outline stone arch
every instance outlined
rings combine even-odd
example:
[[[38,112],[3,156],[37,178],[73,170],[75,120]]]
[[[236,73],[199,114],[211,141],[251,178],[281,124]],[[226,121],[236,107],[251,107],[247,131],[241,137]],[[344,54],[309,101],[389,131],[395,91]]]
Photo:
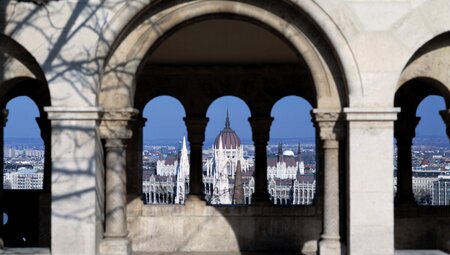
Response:
[[[35,79],[46,85],[47,83],[46,77],[41,67],[37,61],[24,47],[14,40],[6,35],[0,33],[0,52],[3,52],[7,54],[10,59],[14,60],[13,63],[9,68],[9,69],[17,67],[17,65],[14,65],[14,61],[19,62],[23,66],[24,66],[26,70],[21,72],[24,76]],[[15,77],[9,77],[12,78],[16,78],[16,74]]]
[[[428,92],[434,94],[440,94],[445,98],[448,108],[450,104],[450,78],[447,74],[450,67],[450,42],[449,44],[450,36],[450,32],[446,32],[428,41],[413,54],[405,66],[402,72],[399,80],[397,84],[397,93],[402,90],[402,87],[406,85],[410,85],[419,81],[423,84],[427,84],[432,89],[436,91],[432,92]]]
[[[142,157],[144,133],[144,128],[147,122],[147,118],[144,117],[144,108],[153,100],[160,97],[168,97],[172,102],[181,106],[184,115],[186,115],[186,109],[184,104],[179,99],[172,95],[161,95],[156,97],[141,97],[136,106],[135,106],[139,111],[139,113],[132,125],[130,125],[133,132],[133,137],[128,144],[127,149],[127,192],[129,196],[129,199],[140,197],[143,190],[142,186],[144,181],[142,170],[143,159]]]
[[[400,19],[393,25],[391,30],[397,41],[404,45],[408,52],[415,54],[419,53],[424,46],[429,47],[430,42],[438,38],[442,35],[450,31],[450,17],[448,14],[450,11],[450,5],[445,1],[432,1],[418,6],[412,11]],[[399,70],[402,70],[401,67],[407,67],[413,58],[409,55],[405,54],[400,63],[402,63]]]
[[[447,134],[449,134],[450,114],[450,77],[448,73],[450,66],[450,32],[442,33],[426,41],[435,31],[426,33],[419,28],[419,34],[421,34],[422,44],[407,61],[403,69],[396,87],[396,91],[394,99],[394,105],[402,108],[395,123],[395,137],[397,141],[398,154],[397,173],[397,185],[396,204],[402,206],[395,208],[395,249],[416,249],[423,248],[448,250],[448,241],[449,237],[441,227],[442,223],[431,213],[431,208],[417,206],[414,196],[411,146],[413,139],[416,135],[415,131],[420,118],[415,115],[419,105],[426,97],[433,95],[442,97],[448,109],[439,112],[447,125]],[[408,236],[404,236],[412,224],[422,230]],[[449,208],[433,208],[436,212],[443,213]],[[429,221],[425,226],[421,223],[425,221]]]
[[[120,41],[107,58],[104,74],[102,78],[99,100],[100,105],[106,108],[117,108],[133,106],[135,75],[142,61],[147,53],[158,39],[174,28],[186,22],[210,15],[222,15],[226,14],[244,18],[268,27],[288,41],[298,54],[302,56],[311,73],[317,94],[317,107],[325,109],[338,109],[348,104],[346,82],[337,82],[334,76],[344,70],[347,77],[340,77],[353,85],[351,92],[362,90],[353,84],[359,83],[356,70],[348,71],[356,65],[342,66],[338,64],[330,67],[327,62],[332,54],[322,55],[313,42],[319,38],[310,38],[295,25],[290,23],[264,8],[246,3],[231,1],[204,1],[193,3],[174,5],[151,16],[143,17],[140,24],[131,31],[122,36]],[[339,51],[346,62],[354,62],[349,50],[345,50],[345,45],[331,50],[330,52]],[[334,41],[341,36],[333,34]]]
[[[6,79],[0,84],[0,109],[4,109],[9,101],[17,97],[24,96],[28,97],[37,107],[39,112],[39,116],[36,120],[39,127],[45,150],[44,155],[44,170],[43,189],[27,194],[23,192],[17,192],[14,190],[0,190],[1,193],[5,194],[3,201],[0,201],[0,212],[4,208],[15,211],[14,215],[18,218],[24,217],[28,219],[31,216],[33,222],[28,222],[32,225],[28,227],[29,242],[28,245],[44,247],[50,247],[50,236],[51,198],[50,194],[51,188],[51,127],[44,108],[51,105],[50,94],[45,77],[42,71],[34,58],[22,46],[6,36],[0,34],[0,51],[6,54],[9,59],[8,63],[3,70],[3,74]],[[6,246],[18,246],[23,245],[13,233],[6,231],[0,231],[4,236],[0,236],[0,244],[3,237]],[[3,151],[4,136],[3,125],[0,128],[1,151]],[[1,119],[3,123],[7,118],[6,111],[2,111]],[[13,224],[12,228],[18,229],[21,227]],[[18,199],[24,201],[24,203],[17,204]],[[3,170],[3,155],[1,163]]]
[[[348,98],[348,93],[361,92],[360,88],[348,89],[345,83],[350,78],[354,85],[356,79],[350,77],[359,76],[357,71],[351,73],[348,78],[342,75],[342,69],[355,68],[356,64],[352,63],[351,67],[343,67],[335,57],[336,49],[328,45],[329,41],[317,28],[319,26],[312,24],[309,20],[308,32],[294,20],[307,20],[306,16],[297,11],[295,16],[284,15],[280,10],[275,11],[261,3],[257,5],[255,1],[238,2],[234,1],[207,1],[191,2],[167,7],[168,8],[141,16],[136,26],[130,26],[131,31],[126,32],[120,36],[120,40],[107,58],[100,88],[99,103],[107,111],[137,106],[135,99],[136,89],[136,75],[148,54],[156,44],[172,31],[182,26],[206,17],[230,16],[256,24],[267,29],[285,40],[306,63],[306,68],[310,73],[313,86],[308,88],[315,91],[314,106],[323,110],[329,110],[340,111],[342,107],[349,105]],[[189,120],[187,124],[196,135],[193,139],[201,159],[201,147],[203,140],[201,136],[205,132],[197,127],[206,125],[207,119],[200,113],[196,112]],[[271,121],[270,117],[264,115],[270,112],[265,108],[258,111],[261,116],[257,116],[251,120],[253,128],[260,131],[260,135],[256,136],[260,148],[264,148],[265,132]],[[192,169],[200,169],[201,160],[191,154],[191,165],[198,164]],[[193,191],[198,185],[194,183],[190,186],[193,195],[199,194],[197,190]],[[255,190],[260,193],[262,185],[258,179]],[[265,160],[265,154],[258,150],[259,158],[263,155]],[[280,1],[278,5],[288,5]],[[259,169],[265,169],[262,163]]]

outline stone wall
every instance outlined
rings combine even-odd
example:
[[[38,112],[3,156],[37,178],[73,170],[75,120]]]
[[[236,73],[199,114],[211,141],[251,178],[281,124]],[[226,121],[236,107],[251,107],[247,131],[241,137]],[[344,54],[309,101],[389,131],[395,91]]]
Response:
[[[450,218],[447,216],[450,215],[450,207],[434,207],[400,206],[395,209],[395,249],[439,249],[450,253]]]
[[[314,251],[317,246],[316,242],[321,232],[321,212],[312,206],[297,207],[249,206],[211,206],[200,203],[192,203],[185,205],[144,205],[139,201],[135,201],[128,206],[128,225],[132,242],[133,251],[148,252],[201,251],[205,252],[212,251],[226,252],[231,251],[268,251],[287,252]]]

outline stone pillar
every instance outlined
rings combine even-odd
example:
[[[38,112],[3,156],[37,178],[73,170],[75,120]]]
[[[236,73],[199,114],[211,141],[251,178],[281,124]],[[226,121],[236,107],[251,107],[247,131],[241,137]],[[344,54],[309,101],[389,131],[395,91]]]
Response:
[[[80,254],[91,255],[98,255],[98,247],[103,235],[103,222],[104,188],[103,183],[104,175],[102,148],[97,126],[102,109],[95,107],[44,107],[51,122],[51,157],[52,161],[51,188],[51,248],[52,254],[76,255]]]
[[[49,230],[51,219],[50,217],[51,213],[51,170],[52,166],[51,159],[51,127],[50,122],[46,116],[46,112],[40,115],[42,116],[35,119],[40,129],[40,134],[44,144],[44,172],[43,187],[43,191],[40,195],[39,200],[39,243],[41,247],[49,247],[51,242],[50,237],[50,228]]]
[[[394,255],[394,191],[393,186],[394,140],[394,123],[400,108],[344,108],[347,121],[347,176],[346,180],[347,190],[346,206],[347,210],[346,228],[347,244],[347,254],[384,255]]]
[[[127,183],[127,188],[128,200],[131,201],[132,199],[139,198],[142,193],[142,163],[143,141],[143,129],[147,120],[147,118],[139,117],[132,123],[131,128],[133,136],[127,144],[127,151],[126,155],[127,165],[127,169],[126,173],[128,182]]]
[[[188,133],[188,139],[190,146],[190,162],[189,185],[189,194],[187,198],[186,203],[197,201],[204,201],[204,196],[202,188],[203,187],[202,172],[203,165],[202,164],[202,148],[205,137],[205,129],[207,124],[209,120],[207,117],[185,117],[184,120],[186,124]]]
[[[100,249],[100,254],[113,254],[128,255],[132,253],[131,246],[131,242],[128,236],[126,213],[127,204],[126,163],[126,144],[132,136],[132,132],[129,124],[138,111],[130,108],[124,109],[109,109],[105,111],[101,121],[100,130],[101,137],[105,140],[106,175],[105,220],[105,230]]]
[[[448,110],[443,110],[439,112],[446,126],[446,133],[448,138],[450,139],[450,110],[446,109]]]
[[[252,130],[252,136],[255,148],[255,191],[252,197],[252,204],[270,204],[270,194],[268,193],[267,160],[267,145],[270,138],[270,128],[273,121],[273,117],[251,117],[247,120],[249,120]]]
[[[0,161],[2,172],[0,183],[0,249],[4,249],[4,243],[3,238],[4,234],[3,227],[3,210],[4,212],[3,206],[4,202],[3,197],[3,186],[4,188],[3,182],[4,176],[3,178],[4,172],[4,128],[6,124],[8,116],[8,111],[6,108],[1,110],[0,117],[0,124],[1,122],[0,131],[0,140],[1,138],[0,147],[0,153],[1,157]]]
[[[413,192],[412,179],[412,141],[415,136],[415,129],[421,118],[413,115],[408,115],[401,112],[398,116],[398,120],[394,124],[394,137],[396,138],[397,150],[397,192],[395,198],[396,204],[408,204],[412,205],[416,204]]]
[[[324,164],[322,168],[324,179],[324,185],[323,224],[323,230],[319,244],[319,254],[343,254],[340,233],[340,224],[341,220],[340,211],[340,193],[344,191],[339,186],[339,143],[344,137],[343,117],[341,112],[337,111],[315,109],[312,111],[314,124],[318,128],[322,152],[324,156]]]

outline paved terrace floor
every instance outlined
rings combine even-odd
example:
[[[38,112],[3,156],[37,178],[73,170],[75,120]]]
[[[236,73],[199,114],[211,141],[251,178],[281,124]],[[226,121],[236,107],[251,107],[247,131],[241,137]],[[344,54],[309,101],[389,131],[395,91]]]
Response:
[[[136,252],[132,255],[281,255],[285,255],[296,254],[294,253],[263,253],[241,252],[213,252],[215,253],[207,252],[155,252],[151,253],[141,252]],[[36,255],[51,255],[49,249],[41,248],[5,248],[4,250],[0,250],[1,255]],[[450,255],[450,254],[441,251],[435,250],[397,250],[395,254],[398,255]]]

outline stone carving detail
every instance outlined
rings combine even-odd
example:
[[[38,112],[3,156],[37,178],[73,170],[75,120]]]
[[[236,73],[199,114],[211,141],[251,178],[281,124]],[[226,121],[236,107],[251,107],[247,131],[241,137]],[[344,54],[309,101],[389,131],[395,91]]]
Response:
[[[312,120],[315,126],[315,127],[319,129],[319,135],[321,140],[340,140],[344,139],[345,135],[345,127],[344,116],[342,112],[338,111],[323,111],[315,108],[312,112]]]
[[[270,131],[271,125],[274,119],[273,117],[251,117],[247,120],[249,120],[252,130],[252,134],[254,143],[257,144],[264,144],[266,145],[270,138]]]
[[[100,132],[100,136],[104,139],[130,139],[132,136],[132,131],[130,126],[130,122],[135,120],[135,118],[138,114],[138,110],[131,108],[121,109],[105,110],[101,119],[100,127],[99,128]]]
[[[1,113],[2,123],[3,127],[5,127],[8,120],[9,110],[5,108],[3,108]]]
[[[448,137],[450,138],[450,110],[443,110],[439,112],[443,120],[446,125],[446,132]]]
[[[394,135],[398,142],[400,140],[404,140],[410,143],[411,143],[411,141],[415,136],[415,131],[416,127],[420,121],[420,119],[422,118],[411,115],[412,116],[407,116],[401,113],[400,113],[396,122],[395,120],[394,127]]]
[[[188,139],[191,145],[196,144],[203,144],[204,140],[205,130],[207,124],[209,120],[209,118],[205,117],[185,117],[184,120],[186,124],[188,132]]]

